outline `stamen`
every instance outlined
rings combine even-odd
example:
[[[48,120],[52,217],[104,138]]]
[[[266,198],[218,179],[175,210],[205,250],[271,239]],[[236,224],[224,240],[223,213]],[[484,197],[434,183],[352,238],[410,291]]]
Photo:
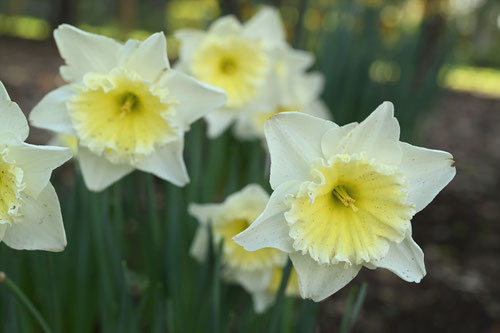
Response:
[[[121,96],[120,101],[121,106],[120,108],[122,117],[127,114],[131,112],[136,110],[139,103],[139,98],[134,93],[128,92],[126,93],[125,93]]]
[[[223,73],[227,74],[231,74],[235,71],[237,66],[236,65],[235,61],[231,59],[223,59],[221,62],[221,69]]]
[[[332,192],[332,196],[333,194],[344,206],[349,207],[355,212],[357,212],[358,208],[353,204],[357,201],[351,197],[347,191],[344,186],[340,185],[334,188]]]

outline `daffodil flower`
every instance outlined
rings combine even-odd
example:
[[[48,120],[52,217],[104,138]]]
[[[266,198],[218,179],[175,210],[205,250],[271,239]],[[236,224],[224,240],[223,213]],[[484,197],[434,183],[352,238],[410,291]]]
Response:
[[[240,284],[247,292],[251,294],[255,312],[258,313],[264,313],[274,302],[282,281],[283,266],[276,266],[275,267],[266,269],[246,272],[233,276],[229,275],[228,279]],[[296,297],[299,295],[299,288],[296,270],[292,267],[287,286],[285,290],[285,295]]]
[[[284,78],[274,81],[282,90],[279,94],[273,93],[272,89],[266,90],[273,94],[262,94],[261,96],[266,102],[257,99],[241,117],[235,128],[235,132],[238,138],[243,139],[265,139],[264,132],[264,123],[273,116],[279,113],[292,111],[301,112],[325,119],[331,119],[329,110],[319,97],[322,92],[324,84],[324,78],[322,74],[317,72],[309,73],[302,71],[297,71],[293,72],[289,69],[287,74],[282,74]],[[294,65],[289,63],[287,67],[291,67]]]
[[[75,157],[78,153],[78,140],[76,137],[64,134],[65,133],[56,133],[48,142],[48,144],[54,146],[58,146],[70,148]]]
[[[449,183],[455,174],[453,155],[446,152],[421,148],[399,141],[399,125],[393,114],[393,104],[385,102],[360,124],[353,123],[340,127],[334,123],[304,114],[294,112],[278,114],[266,122],[265,132],[271,158],[270,184],[274,190],[264,211],[248,228],[232,239],[249,251],[271,248],[279,249],[289,254],[298,275],[301,296],[319,301],[336,292],[354,278],[363,266],[373,269],[379,267],[389,269],[406,281],[419,282],[426,273],[423,252],[413,240],[410,221],[414,215],[428,205],[441,189]]]
[[[178,186],[188,183],[189,179],[183,159],[184,134],[193,122],[202,117],[208,112],[223,105],[226,99],[224,91],[205,84],[170,68],[167,53],[165,36],[161,33],[153,34],[143,42],[128,40],[124,45],[109,38],[85,32],[69,25],[62,25],[53,32],[57,46],[66,63],[61,69],[61,75],[69,84],[50,92],[31,112],[30,119],[32,125],[74,137],[78,140],[78,158],[87,187],[95,191],[100,191],[135,169],[149,172]]]
[[[16,103],[12,102],[2,83],[0,81],[0,241],[15,249],[58,251],[62,251],[66,245],[66,237],[57,194],[49,181],[53,170],[71,158],[71,153],[69,149],[65,148],[46,146],[35,146],[24,142],[29,133],[28,123],[24,115]]]
[[[206,259],[209,248],[209,228],[211,228],[215,247],[224,239],[222,258],[223,268],[223,276],[227,281],[239,283],[254,296],[254,304],[256,312],[263,312],[273,301],[281,280],[281,271],[288,258],[287,254],[277,249],[263,249],[253,252],[248,252],[231,239],[252,224],[263,211],[269,199],[269,195],[259,185],[251,184],[240,191],[230,195],[222,204],[190,204],[189,213],[197,219],[200,224],[190,250],[193,257],[202,262]],[[293,294],[296,289],[296,281],[292,278],[288,287],[288,293]]]
[[[235,122],[239,126],[245,127],[245,114],[257,106],[264,110],[272,110],[275,105],[268,105],[267,96],[279,95],[285,89],[283,84],[289,81],[287,77],[296,71],[303,71],[313,63],[313,57],[310,53],[290,48],[286,42],[284,26],[278,11],[272,8],[265,7],[249,20],[242,25],[233,15],[225,16],[215,21],[206,32],[192,29],[182,29],[175,33],[175,37],[180,40],[180,53],[177,68],[191,75],[204,82],[224,89],[228,95],[228,102],[224,107],[206,115],[209,137],[216,137]],[[234,135],[241,137],[237,128]]]

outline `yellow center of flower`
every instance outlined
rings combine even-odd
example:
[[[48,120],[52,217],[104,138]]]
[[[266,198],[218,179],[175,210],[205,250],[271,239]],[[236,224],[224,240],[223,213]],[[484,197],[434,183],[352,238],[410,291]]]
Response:
[[[6,161],[5,158],[7,151],[0,152],[0,224],[10,224],[14,222],[15,217],[19,216],[19,209],[22,205],[21,192],[24,190],[25,186],[22,182],[24,174],[23,170],[13,164]]]
[[[353,204],[357,201],[351,197],[344,186],[342,185],[338,185],[333,189],[332,194],[335,198],[341,202],[344,206],[352,208],[353,211],[356,212],[358,211],[358,208]]]
[[[256,96],[266,77],[269,71],[270,66],[268,58],[262,47],[258,42],[246,39],[240,36],[226,36],[224,37],[212,37],[207,39],[200,48],[193,58],[192,67],[193,74],[202,81],[221,88],[227,92],[228,96],[227,106],[236,108],[242,106]]]
[[[168,101],[169,95],[167,88],[159,89],[149,82],[143,81],[137,73],[120,68],[116,68],[107,75],[90,73],[85,76],[82,84],[75,89],[77,93],[68,103],[68,111],[79,139],[79,143],[99,155],[103,154],[108,157],[110,161],[117,163],[129,162],[152,153],[159,146],[177,139],[177,127],[171,119],[174,112],[173,102]]]
[[[388,253],[389,241],[396,242],[402,241],[410,227],[410,221],[415,212],[413,206],[406,203],[407,195],[407,183],[405,177],[394,168],[368,159],[364,154],[338,154],[327,162],[321,161],[311,169],[315,181],[303,183],[299,191],[287,201],[291,209],[284,214],[290,227],[290,235],[294,241],[293,245],[296,250],[308,254],[319,263],[332,263],[345,262],[349,264],[360,264],[383,258]]]
[[[223,251],[224,261],[229,267],[238,269],[249,270],[268,268],[280,264],[282,264],[286,255],[282,251],[272,248],[266,248],[251,252],[247,251],[242,247],[234,242],[232,238],[246,229],[256,217],[249,219],[237,219],[225,221],[214,224],[213,230],[214,232],[214,240],[218,244],[223,237],[224,241],[224,247]]]

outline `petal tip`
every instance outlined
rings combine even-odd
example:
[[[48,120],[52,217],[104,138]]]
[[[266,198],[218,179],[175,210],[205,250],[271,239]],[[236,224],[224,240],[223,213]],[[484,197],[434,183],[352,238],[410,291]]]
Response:
[[[378,112],[381,112],[387,115],[387,116],[394,117],[394,105],[392,102],[388,101],[385,101],[376,109],[381,111]]]
[[[0,81],[0,102],[1,100],[6,101],[10,101],[10,97],[2,81]]]

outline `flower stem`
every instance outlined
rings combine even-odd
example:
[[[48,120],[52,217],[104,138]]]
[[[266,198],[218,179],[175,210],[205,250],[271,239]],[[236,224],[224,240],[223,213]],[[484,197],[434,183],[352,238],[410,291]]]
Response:
[[[0,283],[3,283],[17,298],[26,308],[32,315],[36,320],[42,329],[46,333],[51,333],[51,330],[42,316],[33,304],[23,292],[4,272],[0,272]]]
[[[224,240],[222,239],[218,245],[217,252],[215,258],[215,263],[213,280],[212,293],[212,331],[216,333],[221,331],[220,328],[220,315],[221,295],[220,272],[222,264],[222,258],[223,252]]]
[[[287,265],[283,268],[282,278],[278,292],[276,298],[273,310],[271,319],[269,332],[275,333],[279,331],[280,321],[282,317],[283,305],[285,294],[286,288],[288,284],[288,280],[289,280],[292,269],[292,264],[290,260],[288,260]]]
[[[357,287],[352,287],[349,293],[347,304],[344,314],[342,318],[340,330],[341,333],[347,333],[351,332],[358,317],[365,299],[367,290],[367,284],[364,282],[359,290],[359,292]]]

